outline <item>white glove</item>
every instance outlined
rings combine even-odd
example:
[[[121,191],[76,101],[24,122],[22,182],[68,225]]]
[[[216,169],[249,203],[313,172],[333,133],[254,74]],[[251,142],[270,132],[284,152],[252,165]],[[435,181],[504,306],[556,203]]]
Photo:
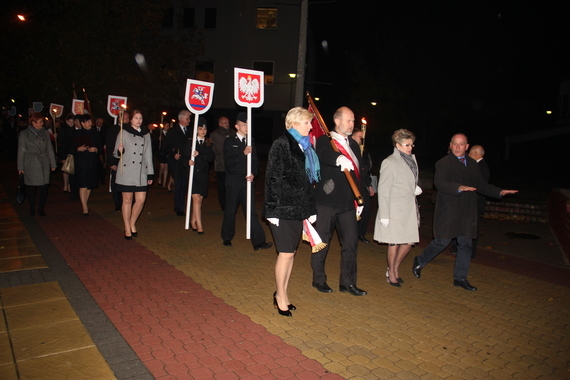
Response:
[[[423,191],[422,190],[419,186],[416,185],[415,192],[414,191],[415,196],[417,196],[421,195]]]
[[[354,167],[352,163],[348,158],[343,155],[342,155],[337,158],[336,163],[337,166],[340,166],[341,171],[344,171],[344,169],[348,169],[349,171],[353,171],[354,169]]]
[[[279,219],[277,218],[267,218],[267,221],[276,226],[279,226]]]
[[[357,206],[356,211],[356,215],[359,216],[360,216],[363,210],[363,207],[365,206]]]
[[[380,223],[382,227],[387,227],[389,223],[389,219],[380,219]]]
[[[308,219],[309,223],[313,224],[314,223],[315,223],[317,219],[317,215],[315,214],[316,215],[311,215]]]

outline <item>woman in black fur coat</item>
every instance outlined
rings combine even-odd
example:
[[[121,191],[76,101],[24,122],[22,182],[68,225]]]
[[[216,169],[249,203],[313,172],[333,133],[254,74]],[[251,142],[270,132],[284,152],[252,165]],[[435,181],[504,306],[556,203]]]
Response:
[[[291,316],[291,311],[296,309],[288,300],[287,289],[293,266],[295,253],[303,232],[303,220],[308,219],[312,224],[316,219],[316,206],[313,194],[314,190],[314,183],[318,182],[320,175],[319,162],[308,135],[311,129],[311,121],[314,115],[305,109],[297,106],[289,111],[285,120],[287,131],[274,142],[269,153],[266,173],[264,214],[269,222],[278,253],[278,257],[275,266],[276,288],[273,298],[274,305],[280,315]]]

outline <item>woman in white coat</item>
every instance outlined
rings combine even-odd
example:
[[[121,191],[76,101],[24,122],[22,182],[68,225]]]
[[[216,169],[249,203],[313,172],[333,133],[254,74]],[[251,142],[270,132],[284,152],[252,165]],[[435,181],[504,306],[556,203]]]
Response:
[[[378,190],[378,211],[375,223],[374,234],[374,240],[388,244],[386,280],[393,286],[400,287],[403,282],[399,274],[399,266],[409,252],[413,244],[419,242],[419,215],[416,196],[421,194],[422,190],[418,185],[419,171],[415,157],[412,153],[415,137],[413,133],[405,129],[399,129],[391,136],[394,147],[394,152],[382,162],[380,172]]]

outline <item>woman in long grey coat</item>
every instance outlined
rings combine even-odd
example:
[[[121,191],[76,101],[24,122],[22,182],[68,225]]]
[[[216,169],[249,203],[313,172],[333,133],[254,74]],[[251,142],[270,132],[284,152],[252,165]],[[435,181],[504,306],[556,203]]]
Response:
[[[55,157],[50,138],[49,132],[43,128],[44,119],[42,113],[33,113],[29,120],[31,125],[19,134],[18,142],[17,166],[19,174],[23,174],[26,187],[27,196],[30,209],[30,216],[35,216],[36,208],[36,195],[39,189],[39,199],[37,203],[39,216],[45,216],[44,208],[47,198],[48,187],[50,180],[50,170],[54,171],[56,167]]]
[[[374,231],[374,240],[388,244],[386,280],[393,286],[400,287],[403,282],[399,274],[399,266],[409,252],[413,244],[419,242],[419,213],[416,198],[422,191],[418,184],[419,171],[415,157],[412,152],[415,135],[406,129],[401,129],[394,132],[392,139],[394,150],[393,154],[386,158],[381,165],[378,189],[378,211]]]
[[[145,203],[148,185],[152,185],[154,174],[151,140],[150,134],[148,128],[142,124],[143,118],[140,111],[134,110],[131,114],[130,125],[125,126],[122,131],[117,137],[114,153],[116,158],[122,158],[119,163],[116,177],[117,191],[122,192],[122,214],[124,223],[125,235],[125,239],[132,240],[132,237],[138,237],[138,233],[136,227],[136,223],[141,213]]]

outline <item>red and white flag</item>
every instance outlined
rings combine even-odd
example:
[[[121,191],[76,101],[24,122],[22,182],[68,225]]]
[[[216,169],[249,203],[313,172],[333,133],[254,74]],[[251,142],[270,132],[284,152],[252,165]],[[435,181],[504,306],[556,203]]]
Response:
[[[308,110],[309,111],[311,112],[315,115],[311,122],[312,126],[312,130],[309,133],[311,143],[315,146],[316,142],[317,139],[321,136],[325,134],[324,129],[321,125],[317,116],[317,113],[309,103]]]

